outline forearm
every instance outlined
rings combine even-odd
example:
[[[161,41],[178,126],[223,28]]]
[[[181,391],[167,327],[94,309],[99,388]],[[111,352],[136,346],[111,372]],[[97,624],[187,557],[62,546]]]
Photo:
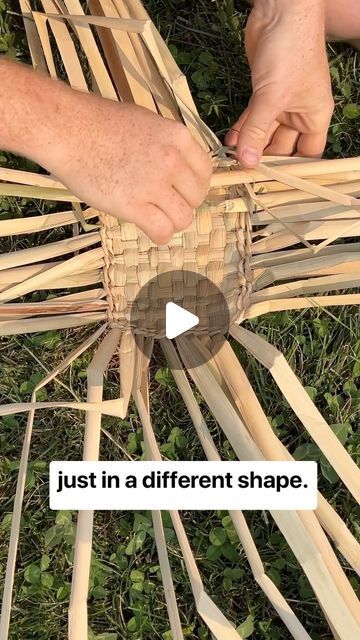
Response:
[[[25,65],[0,58],[0,111],[1,115],[0,128],[0,149],[9,151],[30,158],[51,171],[55,169],[65,151],[66,143],[71,134],[70,130],[77,118],[76,112],[81,104],[81,94],[70,89],[65,83],[53,80],[33,71]]]

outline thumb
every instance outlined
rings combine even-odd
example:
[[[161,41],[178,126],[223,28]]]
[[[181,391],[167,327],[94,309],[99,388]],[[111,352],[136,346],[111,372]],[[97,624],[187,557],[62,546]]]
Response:
[[[240,130],[237,142],[237,156],[241,165],[245,168],[255,168],[260,161],[263,151],[267,143],[269,132],[278,114],[279,108],[269,96],[261,93],[255,93],[250,100],[248,110],[248,115]]]

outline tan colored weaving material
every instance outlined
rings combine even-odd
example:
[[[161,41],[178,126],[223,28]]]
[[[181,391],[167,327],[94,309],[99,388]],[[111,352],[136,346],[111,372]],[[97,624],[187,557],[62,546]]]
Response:
[[[10,538],[0,625],[0,640],[7,640],[11,618],[12,595],[28,456],[37,408],[67,407],[86,412],[83,459],[98,460],[103,415],[125,417],[130,398],[134,400],[142,423],[147,459],[162,460],[152,426],[148,367],[157,337],[208,460],[220,460],[220,455],[199,406],[193,387],[199,390],[238,458],[252,460],[292,460],[290,454],[275,434],[229,342],[218,348],[216,319],[206,330],[204,318],[216,317],[216,306],[199,279],[191,288],[193,273],[208,279],[220,288],[229,306],[231,335],[267,369],[304,427],[341,478],[343,485],[357,501],[360,497],[360,472],[312,401],[279,351],[260,337],[239,326],[243,320],[276,310],[301,309],[360,303],[360,253],[359,230],[360,158],[328,161],[293,158],[265,158],[256,171],[243,171],[200,119],[183,75],[139,0],[90,0],[90,15],[85,15],[79,0],[43,0],[35,5],[31,0],[20,0],[33,66],[57,78],[63,68],[70,84],[81,91],[93,90],[110,99],[132,101],[166,117],[182,120],[195,138],[213,156],[214,172],[209,193],[186,232],[176,234],[168,246],[157,247],[132,224],[123,223],[85,206],[54,177],[0,168],[0,195],[26,197],[70,203],[67,211],[0,222],[0,237],[14,236],[74,225],[78,236],[0,255],[0,336],[97,324],[98,329],[35,388],[30,403],[0,405],[0,416],[27,411],[28,419],[23,444]],[[344,559],[352,571],[360,573],[360,545],[325,498],[319,492],[316,512],[271,512],[312,587],[335,640],[355,640],[360,637],[360,605],[342,565]],[[87,598],[92,546],[93,512],[79,512],[69,615],[69,640],[88,639]],[[217,640],[237,640],[236,620],[228,620],[206,591],[179,513],[172,510],[171,516],[198,614]],[[310,636],[265,570],[243,513],[229,513],[255,579],[295,640],[310,640]],[[37,394],[86,350],[97,344],[88,372],[88,397],[82,402],[37,402]],[[182,640],[183,634],[160,512],[151,513],[173,640]],[[201,321],[194,331],[173,343],[165,338],[155,310],[172,298],[199,315]],[[119,398],[103,401],[103,375],[115,353],[120,356]],[[156,302],[141,288],[158,275],[165,276],[166,287]],[[57,291],[55,298],[35,303],[29,297],[34,291]],[[81,63],[85,57],[89,73],[85,73]],[[342,556],[341,564],[329,540]],[[198,367],[199,356],[207,362]],[[148,312],[152,301],[155,315]]]

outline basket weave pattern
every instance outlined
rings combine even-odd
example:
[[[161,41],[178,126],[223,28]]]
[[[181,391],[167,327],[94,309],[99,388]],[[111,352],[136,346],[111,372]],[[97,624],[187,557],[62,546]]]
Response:
[[[175,235],[169,245],[157,246],[133,224],[127,223],[119,224],[115,218],[100,213],[102,225],[101,235],[104,254],[103,284],[107,294],[108,318],[111,327],[130,328],[136,333],[159,338],[164,337],[163,322],[163,311],[165,303],[172,300],[195,313],[199,318],[199,324],[193,330],[194,334],[210,334],[216,334],[220,329],[216,318],[219,305],[215,296],[209,296],[208,281],[216,285],[225,298],[229,310],[230,324],[241,321],[250,303],[251,285],[250,253],[251,249],[251,225],[249,213],[221,212],[216,206],[217,194],[212,195],[214,203],[205,211],[199,212],[188,229]],[[161,286],[146,287],[149,281],[161,275]],[[193,274],[198,274],[204,278],[198,279]]]

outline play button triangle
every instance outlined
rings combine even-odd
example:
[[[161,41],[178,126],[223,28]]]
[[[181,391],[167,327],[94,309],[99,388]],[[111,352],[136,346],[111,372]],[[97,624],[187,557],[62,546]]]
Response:
[[[166,338],[172,339],[177,337],[195,326],[199,323],[199,318],[194,314],[172,302],[168,302],[166,305]]]

